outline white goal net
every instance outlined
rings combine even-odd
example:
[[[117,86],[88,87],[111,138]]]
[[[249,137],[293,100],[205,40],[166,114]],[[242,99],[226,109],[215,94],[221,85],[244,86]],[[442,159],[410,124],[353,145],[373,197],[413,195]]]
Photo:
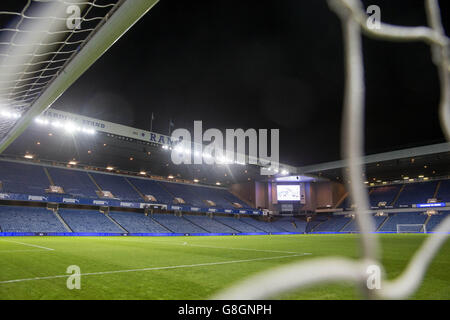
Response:
[[[397,233],[426,233],[426,225],[424,224],[398,224],[396,225]]]
[[[33,119],[44,111],[137,21],[159,0],[18,0],[0,3],[0,153],[23,132]]]
[[[288,291],[311,286],[320,283],[344,281],[354,283],[366,298],[381,299],[403,299],[413,294],[420,285],[430,263],[450,233],[450,217],[446,218],[425,241],[412,258],[404,272],[395,279],[382,279],[381,288],[374,290],[368,286],[368,274],[372,267],[384,270],[380,260],[380,249],[377,235],[371,232],[375,228],[369,214],[370,204],[364,181],[364,168],[361,164],[364,153],[365,90],[364,81],[364,70],[362,46],[362,33],[370,37],[390,41],[422,41],[430,46],[434,63],[438,69],[441,93],[439,110],[442,129],[448,140],[450,140],[450,70],[449,39],[444,32],[438,0],[425,0],[425,9],[429,26],[409,27],[397,26],[380,22],[377,28],[369,27],[366,10],[360,0],[328,0],[329,6],[339,17],[342,23],[345,54],[345,63],[346,79],[342,133],[343,156],[347,163],[348,169],[347,180],[351,182],[347,186],[356,208],[355,213],[360,232],[361,258],[357,260],[340,257],[319,258],[296,262],[253,276],[215,296],[216,299],[266,299]]]

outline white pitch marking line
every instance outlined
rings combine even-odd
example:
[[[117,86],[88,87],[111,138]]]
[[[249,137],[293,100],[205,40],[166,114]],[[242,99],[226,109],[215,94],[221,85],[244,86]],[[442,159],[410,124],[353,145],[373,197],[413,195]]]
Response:
[[[293,255],[281,256],[258,258],[253,259],[237,260],[205,263],[186,265],[169,266],[159,267],[153,267],[138,269],[117,270],[113,271],[96,272],[80,274],[80,276],[100,275],[120,273],[137,272],[172,269],[187,268],[218,265],[241,263],[259,261],[279,259],[289,258],[302,256],[305,254],[297,254]],[[0,284],[4,284],[21,282],[28,281],[40,280],[44,280],[69,277],[71,275],[57,275],[53,276],[38,277],[21,279],[8,280],[0,281]]]
[[[237,248],[229,247],[211,246],[196,244],[191,244],[187,242],[176,242],[160,240],[156,240],[152,239],[148,241],[142,241],[126,238],[128,239],[105,239],[108,240],[129,242],[148,243],[156,243],[154,242],[169,244],[174,245],[178,245],[191,246],[209,248],[217,249],[238,250],[249,251],[262,252],[277,253],[296,254],[309,255],[312,253],[303,253],[286,251],[272,250],[259,249],[247,248]]]
[[[55,250],[54,249],[46,247],[36,245],[32,244],[26,243],[15,241],[10,240],[0,239],[1,240],[8,242],[20,244],[27,246],[29,246],[43,249],[51,251]]]
[[[42,250],[30,249],[24,249],[22,250],[0,250],[0,254],[3,253],[7,253],[24,252],[37,252],[41,253],[43,252]]]

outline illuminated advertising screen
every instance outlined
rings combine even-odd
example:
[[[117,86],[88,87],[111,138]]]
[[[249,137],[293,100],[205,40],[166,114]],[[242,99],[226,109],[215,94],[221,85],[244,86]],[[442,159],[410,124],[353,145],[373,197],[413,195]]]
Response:
[[[278,201],[300,201],[300,185],[277,185],[277,195]]]

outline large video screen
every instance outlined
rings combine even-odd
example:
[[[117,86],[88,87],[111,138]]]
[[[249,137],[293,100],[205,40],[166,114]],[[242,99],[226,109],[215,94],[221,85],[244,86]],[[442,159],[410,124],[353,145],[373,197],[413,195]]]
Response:
[[[277,197],[278,201],[300,201],[300,185],[277,185]]]

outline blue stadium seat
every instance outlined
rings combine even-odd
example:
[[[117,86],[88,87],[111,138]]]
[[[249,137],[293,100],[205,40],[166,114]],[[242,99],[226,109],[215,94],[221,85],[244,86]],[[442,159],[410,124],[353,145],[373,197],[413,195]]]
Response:
[[[235,230],[227,226],[212,218],[207,216],[193,215],[184,215],[183,217],[188,220],[206,230],[209,232],[216,233],[237,233],[237,230]]]
[[[92,210],[64,209],[59,209],[58,211],[60,215],[73,231],[82,233],[85,232],[112,233],[123,233],[123,231],[103,214],[98,211]]]
[[[393,215],[389,216],[389,218],[384,224],[379,231],[388,232],[397,232],[397,225],[400,224],[424,224],[426,220],[427,216],[421,212],[407,212],[405,213],[397,213]]]
[[[67,232],[67,231],[55,215],[50,211],[45,208],[6,206],[0,206],[0,228],[2,232]]]
[[[153,214],[151,217],[168,229],[175,233],[205,233],[208,232],[204,229],[183,218],[183,217],[176,216],[173,214]]]
[[[215,216],[214,219],[226,225],[239,232],[244,233],[253,233],[264,232],[264,231],[260,229],[242,221],[241,220],[234,217],[222,216]]]
[[[59,186],[63,188],[65,193],[78,197],[85,198],[96,198],[98,197],[96,193],[97,189],[95,185],[88,176],[86,172],[77,170],[66,169],[58,168],[53,168],[49,167],[48,171],[55,185]]]
[[[439,189],[437,195],[437,199],[444,202],[450,202],[450,180],[445,180],[441,181]]]
[[[151,195],[155,198],[157,203],[162,203],[171,204],[173,201],[173,196],[164,189],[157,181],[148,179],[128,178],[131,183],[145,196],[147,195]]]
[[[439,213],[441,214],[433,215],[431,216],[426,226],[426,230],[429,231],[435,231],[435,230],[443,220],[449,216],[449,214],[447,213]]]
[[[170,233],[170,231],[159,224],[150,217],[145,215],[141,213],[129,212],[119,212],[111,211],[109,214],[111,218],[112,218],[130,233]]]
[[[350,222],[350,218],[343,216],[332,216],[330,218],[319,225],[318,225],[316,229],[314,229],[314,232],[339,232],[346,224]]]
[[[369,196],[370,200],[370,205],[374,207],[378,206],[378,203],[382,202],[386,202],[386,205],[391,205],[399,191],[401,187],[400,185],[389,185],[391,186],[386,186],[376,187],[372,188],[371,192]]]
[[[397,201],[395,206],[404,205],[408,205],[415,204],[426,203],[429,198],[432,198],[436,189],[437,183],[436,181],[426,182],[414,183],[406,184]]]
[[[99,186],[103,191],[110,191],[114,197],[121,200],[140,201],[144,201],[140,196],[126,180],[125,177],[116,175],[104,174],[95,173],[91,173],[91,175]]]
[[[352,221],[348,224],[345,227],[342,231],[345,232],[359,232],[359,227],[356,219],[352,219]],[[380,226],[387,218],[386,216],[371,216],[374,222],[374,230],[372,230],[373,232],[377,231]]]
[[[0,180],[3,184],[3,188],[1,191],[5,192],[35,195],[45,195],[45,189],[49,188],[50,183],[44,171],[42,166],[27,164],[4,161],[0,161]]]
[[[273,233],[276,232],[284,232],[286,231],[278,227],[272,223],[258,220],[248,217],[241,217],[240,219],[241,221],[253,226],[265,232]]]
[[[290,217],[282,217],[271,223],[279,229],[289,232],[294,232],[305,233],[306,231],[307,222],[306,221]]]

